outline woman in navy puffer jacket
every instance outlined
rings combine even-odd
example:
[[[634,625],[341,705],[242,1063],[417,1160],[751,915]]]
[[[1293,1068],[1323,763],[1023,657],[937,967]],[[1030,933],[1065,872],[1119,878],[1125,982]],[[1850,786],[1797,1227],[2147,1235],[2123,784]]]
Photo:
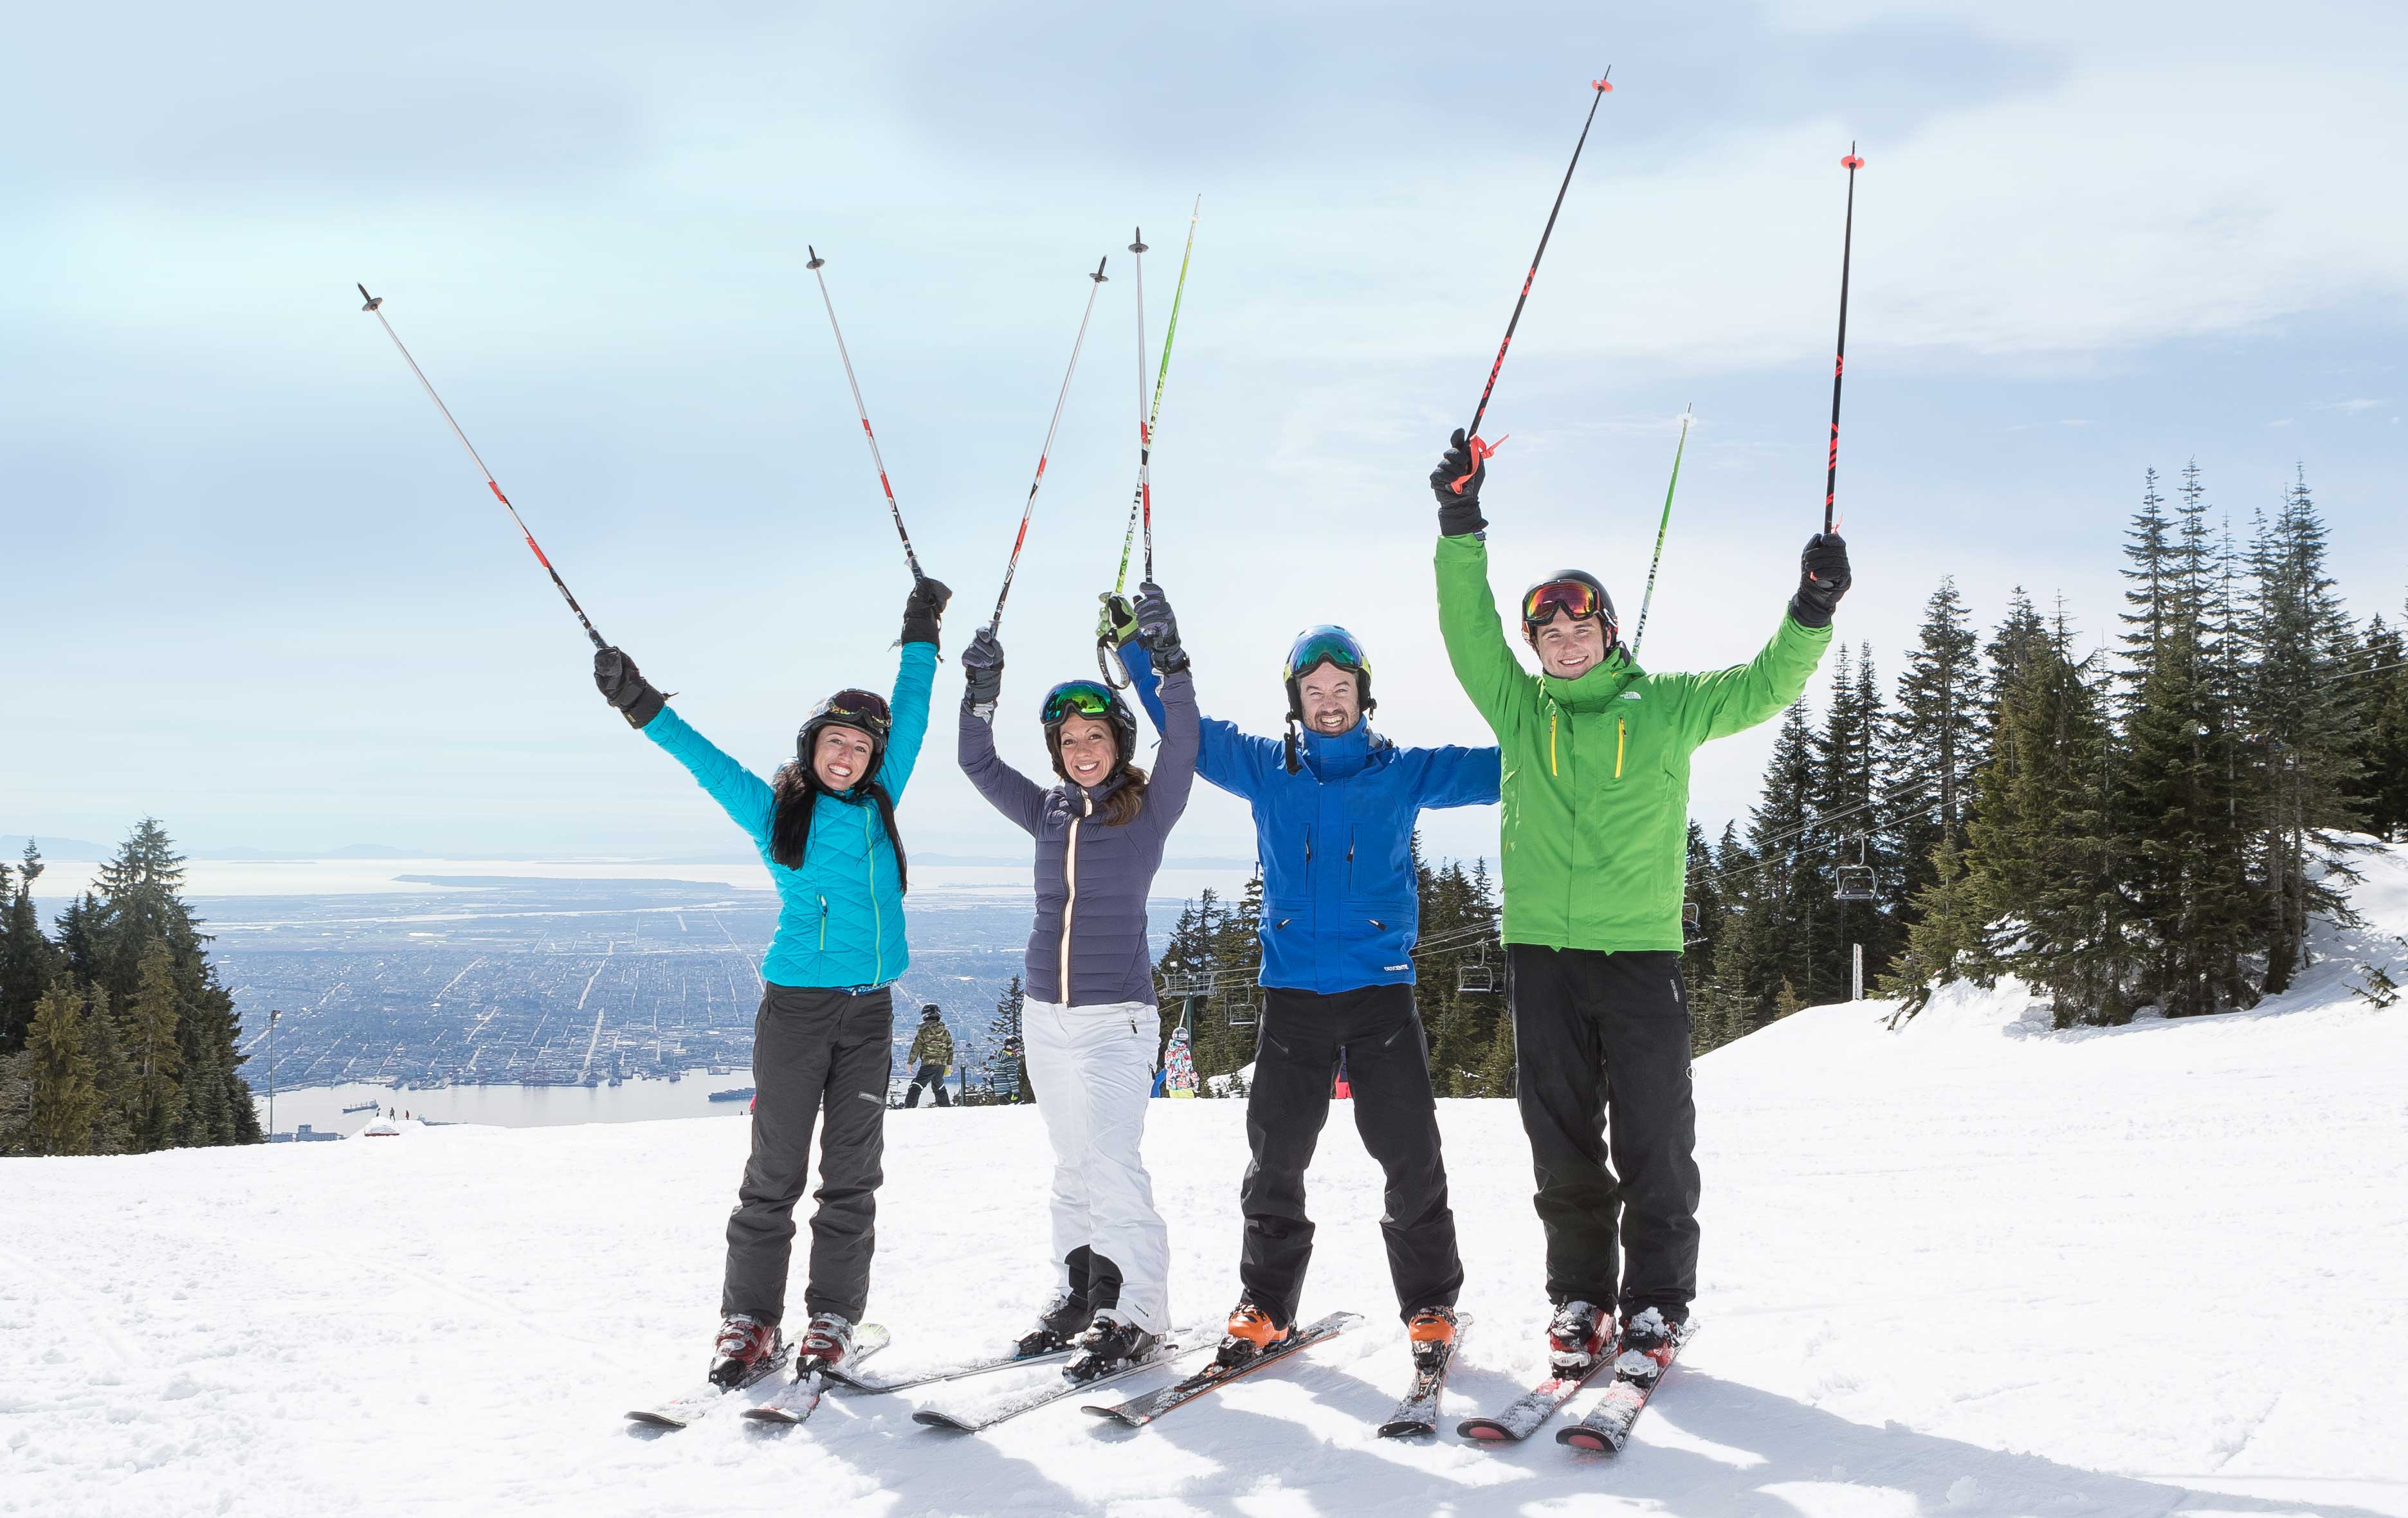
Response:
[[[1168,601],[1150,580],[1137,601],[1138,634],[1150,651],[1166,716],[1154,774],[1134,766],[1136,719],[1113,691],[1090,680],[1068,681],[1050,692],[1040,711],[1057,785],[1045,790],[999,759],[991,723],[1001,686],[1003,652],[991,629],[981,632],[962,657],[968,683],[960,722],[960,764],[982,795],[1036,839],[1037,915],[1025,956],[1025,1054],[1056,1160],[1052,1187],[1053,1235],[1060,1288],[1021,1346],[1027,1353],[1071,1346],[1066,1375],[1082,1382],[1149,1355],[1168,1326],[1167,1232],[1139,1153],[1160,1029],[1146,929],[1146,904],[1168,836],[1189,798],[1197,748],[1197,715],[1186,662]]]

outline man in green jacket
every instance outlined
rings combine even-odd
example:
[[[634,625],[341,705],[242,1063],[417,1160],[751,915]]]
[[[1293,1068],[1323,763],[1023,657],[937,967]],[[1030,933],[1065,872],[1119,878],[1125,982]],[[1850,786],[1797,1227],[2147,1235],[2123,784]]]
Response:
[[[1570,569],[1532,587],[1520,601],[1521,629],[1541,669],[1529,674],[1506,638],[1489,584],[1480,494],[1485,462],[1469,458],[1461,431],[1430,480],[1440,507],[1436,583],[1442,636],[1456,677],[1498,738],[1502,752],[1501,872],[1509,996],[1516,1041],[1517,1103],[1533,1152],[1554,1318],[1549,1329],[1554,1364],[1575,1374],[1606,1353],[1619,1308],[1621,1353],[1668,1363],[1696,1294],[1699,1187],[1690,1074],[1690,1019],[1681,971],[1690,753],[1700,745],[1767,721],[1797,700],[1831,638],[1831,611],[1851,582],[1844,542],[1819,533],[1803,551],[1800,583],[1770,642],[1749,664],[1706,674],[1647,674],[1619,643],[1614,607],[1595,577]]]
[[[936,1106],[942,1109],[950,1105],[945,1081],[954,1056],[953,1038],[942,1021],[938,1004],[923,1004],[923,1021],[907,1053],[907,1063],[916,1067],[902,1105],[908,1109],[916,1108],[924,1086],[932,1089]]]

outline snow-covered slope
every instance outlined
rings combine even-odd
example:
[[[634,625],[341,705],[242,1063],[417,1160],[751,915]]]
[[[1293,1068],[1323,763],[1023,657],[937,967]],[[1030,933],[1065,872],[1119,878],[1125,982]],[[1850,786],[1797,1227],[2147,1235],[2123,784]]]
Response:
[[[1321,1246],[1305,1309],[1356,1308],[1371,1321],[1294,1370],[1245,1384],[1140,1433],[1114,1432],[1064,1406],[974,1439],[914,1426],[911,1396],[831,1400],[805,1428],[767,1439],[724,1416],[661,1439],[629,1434],[619,1414],[694,1379],[716,1314],[720,1237],[746,1138],[738,1117],[606,1127],[413,1132],[372,1142],[0,1164],[0,1514],[990,1512],[1912,1514],[2408,1513],[2408,1452],[2398,1433],[2408,1325],[2408,1005],[2377,1012],[2343,988],[2374,956],[2407,981],[2408,865],[2396,851],[2370,860],[2358,904],[2372,922],[2282,1001],[2247,1014],[2069,1035],[2024,1021],[2021,995],[1950,993],[1896,1034],[1885,1003],[1814,1009],[1698,1063],[1707,1227],[1700,1335],[1622,1457],[1601,1463],[1541,1440],[1504,1453],[1460,1444],[1451,1425],[1533,1376],[1545,1309],[1526,1154],[1511,1103],[1446,1102],[1441,1111],[1476,1318],[1439,1443],[1406,1449],[1369,1436],[1402,1382],[1404,1356],[1378,1246],[1378,1181],[1339,1109],[1312,1181]],[[1001,1338],[1042,1294],[1044,1138],[1032,1110],[894,1113],[872,1315],[896,1331],[887,1369],[947,1358],[946,1337]],[[1241,1104],[1156,1103],[1146,1145],[1173,1235],[1176,1310],[1215,1319],[1233,1298]]]

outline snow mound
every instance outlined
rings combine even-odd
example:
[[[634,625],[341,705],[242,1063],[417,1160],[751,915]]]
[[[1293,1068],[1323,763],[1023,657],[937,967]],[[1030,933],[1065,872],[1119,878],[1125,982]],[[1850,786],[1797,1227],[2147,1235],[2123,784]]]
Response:
[[[1510,1101],[1440,1103],[1472,1319],[1435,1444],[1406,1448],[1371,1434],[1404,1385],[1408,1361],[1381,1250],[1382,1179],[1337,1106],[1309,1181],[1319,1235],[1303,1311],[1361,1310],[1361,1328],[1140,1431],[1116,1431],[1066,1403],[973,1439],[917,1427],[914,1406],[979,1396],[979,1388],[829,1400],[803,1429],[767,1438],[724,1413],[657,1439],[629,1432],[620,1415],[695,1382],[716,1321],[722,1235],[748,1136],[727,1122],[417,1133],[412,1140],[0,1163],[0,1514],[322,1514],[370,1503],[400,1511],[710,1515],[737,1512],[1339,1515],[1359,1513],[2241,1514],[2408,1515],[2408,1450],[2396,1435],[2397,1378],[2408,1356],[2408,1005],[2379,1012],[2345,987],[2408,924],[2408,868],[2394,849],[2363,863],[2362,928],[2319,936],[2332,958],[2256,1011],[2069,1035],[2026,1031],[2027,994],[1954,989],[1897,1033],[1884,1003],[1811,1009],[1697,1063],[1703,1195],[1700,1331],[1622,1454],[1605,1464],[1539,1439],[1505,1451],[1464,1445],[1453,1424],[1510,1398],[1540,1372],[1547,1298],[1527,1152]],[[898,1374],[1010,1338],[1046,1294],[1047,1140],[1033,1109],[958,1109],[889,1125],[870,1317],[896,1330],[880,1368]],[[1171,1235],[1174,1314],[1211,1324],[1236,1299],[1244,1104],[1200,1099],[1153,1104],[1145,1151]]]

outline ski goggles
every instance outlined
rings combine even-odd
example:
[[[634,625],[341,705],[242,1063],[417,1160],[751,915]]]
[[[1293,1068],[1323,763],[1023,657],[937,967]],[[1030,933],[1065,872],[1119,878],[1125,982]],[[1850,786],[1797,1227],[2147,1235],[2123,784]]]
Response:
[[[1343,670],[1368,674],[1370,667],[1358,642],[1344,628],[1325,623],[1307,629],[1291,647],[1283,674],[1283,680],[1295,680],[1326,662]]]
[[[1561,611],[1576,621],[1609,615],[1604,598],[1596,588],[1579,580],[1566,579],[1548,581],[1534,587],[1523,598],[1522,618],[1526,627],[1536,627],[1551,620]]]
[[[888,703],[875,693],[855,689],[848,689],[832,695],[815,708],[805,724],[805,730],[826,725],[845,725],[858,728],[882,743],[891,733],[892,720]]]
[[[1049,727],[1076,714],[1110,719],[1117,704],[1113,694],[1102,684],[1093,680],[1079,680],[1064,682],[1053,688],[1046,696],[1041,710],[1041,722]]]

